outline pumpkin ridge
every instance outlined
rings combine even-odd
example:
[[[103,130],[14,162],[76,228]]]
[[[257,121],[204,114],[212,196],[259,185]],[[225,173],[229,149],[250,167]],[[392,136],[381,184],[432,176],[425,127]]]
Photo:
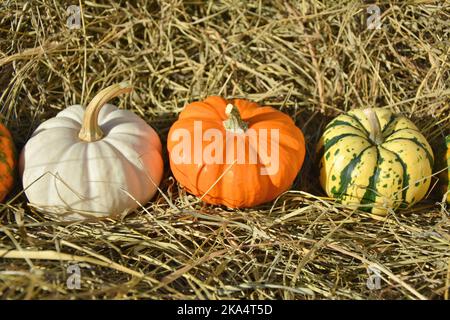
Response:
[[[288,141],[288,137],[290,141],[291,135],[290,136],[288,132],[283,132],[280,129],[280,133],[278,141],[279,150],[284,149],[288,149],[295,153],[296,153],[300,152],[302,148],[301,144],[304,143],[304,138],[303,134],[300,129],[299,129],[295,126],[296,129],[298,129],[299,137],[297,137],[300,141],[294,140],[299,143],[295,146],[292,146],[287,143]],[[250,143],[251,142],[249,138],[249,145]],[[259,152],[256,152],[258,155],[259,156]],[[259,140],[261,138],[258,138],[258,142]]]
[[[385,125],[384,128],[381,129],[381,132],[384,136],[384,134],[389,127],[390,126],[396,121],[397,117],[396,115],[392,113],[389,120]]]
[[[405,127],[403,128],[401,128],[396,130],[392,132],[388,132],[390,133],[385,136],[387,139],[388,137],[404,130],[411,130],[421,134],[421,133],[417,128]]]
[[[136,181],[140,180],[140,177],[135,170],[126,170],[125,164],[129,164],[132,168],[140,170],[142,168],[137,167],[126,155],[114,145],[110,142],[105,139],[103,139],[104,144],[108,145],[114,153],[118,156],[121,161],[119,161],[120,163],[121,168],[120,172],[127,172],[127,176],[131,171]],[[134,193],[135,194],[132,193],[136,199],[137,199],[141,198],[144,194],[142,189],[139,189],[140,194],[138,195]],[[120,186],[126,188],[125,192],[126,191],[130,193],[131,193],[131,186],[126,183],[126,185],[125,185]],[[121,141],[121,143],[125,144],[125,143]],[[146,172],[144,173],[148,174],[150,173]],[[132,150],[132,148],[129,149]],[[151,145],[153,144],[148,144]]]
[[[267,166],[263,164],[260,157],[259,152],[256,151],[249,140],[249,148],[252,148],[256,154],[258,158],[258,162],[259,161],[256,166],[257,166],[257,170],[261,170],[261,167],[265,167]],[[275,178],[274,175],[265,175],[267,176],[262,175],[263,179],[264,177],[266,181],[265,183],[270,183],[270,189],[274,189],[275,188],[275,184],[273,180],[271,179]],[[267,200],[269,194],[272,193],[267,191],[266,192],[263,198],[266,199],[267,201],[271,201],[272,199]],[[298,150],[291,149],[297,152]],[[286,148],[291,148],[289,147],[288,147]]]
[[[378,195],[376,192],[376,184],[378,180],[379,175],[381,171],[380,166],[382,161],[379,160],[381,160],[381,156],[378,148],[377,146],[376,151],[377,159],[373,174],[369,179],[369,183],[363,196],[360,203],[363,205],[370,204],[374,204],[376,199]],[[373,207],[370,207],[366,206],[361,208],[361,210],[368,212],[372,211]]]
[[[401,190],[403,195],[404,187],[403,183],[406,178],[405,177],[405,173],[406,171],[404,166],[402,162],[398,161],[399,162],[401,167],[402,167],[402,173],[403,171],[401,183],[402,183]],[[393,156],[397,159],[398,159],[398,155],[394,152],[386,148],[382,145],[381,145],[377,147],[381,150],[382,149]],[[397,203],[399,202],[397,198],[398,198],[397,196],[398,192],[394,192],[395,199],[394,203],[396,208],[398,207]],[[403,198],[402,197],[400,205],[404,202]]]
[[[177,120],[179,128],[186,128],[186,126],[185,122],[187,122],[193,129],[195,121],[196,122],[200,122],[202,123],[202,134],[205,129],[203,126],[204,123],[214,124],[210,127],[223,131],[225,130],[223,126],[222,120],[218,119],[210,118],[201,118],[188,117],[181,119]]]
[[[31,136],[30,138],[34,137],[44,131],[53,130],[61,130],[59,129],[72,130],[79,131],[81,127],[81,123],[75,120],[68,117],[55,117],[47,120],[38,126]],[[52,127],[45,127],[45,125],[47,125],[52,122],[58,122],[61,118],[63,121],[67,121],[67,120],[77,127],[78,128],[73,128],[61,125]]]
[[[291,135],[290,134],[294,129],[298,134],[301,130],[293,123],[288,123],[276,120],[272,122],[268,121],[261,121],[252,123],[249,127],[249,129],[253,129],[253,130],[257,131],[261,129],[265,129],[269,130],[274,129],[278,129],[281,135],[282,132],[287,135]]]
[[[400,138],[396,138],[384,141],[386,142],[386,143],[399,140],[403,140],[412,142],[425,151],[426,155],[427,158],[431,167],[435,166],[434,165],[434,161],[433,157],[425,147],[417,140],[413,138],[412,138],[398,137]]]
[[[385,137],[389,136],[395,132],[396,130],[395,130],[392,132],[389,131],[393,129],[391,128],[394,127],[403,119],[401,117],[395,116],[394,115],[394,120],[389,122],[382,131],[384,137],[385,135]],[[399,129],[396,129],[398,130],[405,129],[403,128]]]
[[[195,103],[188,104],[180,113],[179,119],[177,120],[182,120],[193,119],[197,120],[205,118],[208,119],[215,119],[215,117],[210,116],[207,114],[201,114],[200,118],[197,112],[200,112],[202,108],[203,109],[207,109],[213,111],[217,117],[217,121],[221,121],[224,120],[222,116],[216,108],[205,102],[193,102]],[[190,110],[188,110],[193,108],[201,109],[200,110]],[[180,117],[182,113],[182,118],[180,118]]]
[[[263,116],[269,114],[271,115],[271,119],[275,119],[277,117],[281,117],[284,119],[288,118],[292,120],[289,116],[281,112],[275,108],[270,106],[259,106],[261,107],[253,108],[246,108],[242,109],[242,117],[247,121],[251,121],[248,119],[251,119],[259,116]]]
[[[188,179],[187,180],[190,185],[184,184],[185,183],[180,183],[180,185],[186,189],[187,189],[188,192],[193,194],[196,195],[198,194],[199,190],[195,184],[193,183]],[[189,174],[175,166],[172,165],[172,161],[170,166],[172,172],[175,176],[176,173],[178,173],[183,176],[188,178]]]
[[[294,151],[297,152],[301,149],[301,144],[304,143],[304,138],[303,134],[300,129],[295,126],[295,129],[297,129],[299,135],[294,139],[290,133],[287,129],[288,128],[275,128],[279,130],[279,140],[278,142],[280,147],[286,148]],[[293,140],[298,143],[295,147],[288,144],[288,142]],[[253,127],[249,127],[249,129],[256,129]],[[265,128],[264,128],[269,130],[274,128]],[[257,125],[256,123],[255,126]]]
[[[104,133],[105,137],[110,135],[121,134],[132,135],[138,137],[145,137],[148,133],[148,129],[149,125],[142,119],[133,113],[127,110],[121,110],[116,108],[116,109],[110,112],[110,114],[103,119],[99,119],[99,126]],[[122,127],[127,125],[134,125],[139,126],[139,130],[134,130],[137,132],[131,132],[126,130],[123,132],[117,132],[121,126]],[[116,113],[119,115],[110,116],[110,115]],[[146,131],[141,133],[141,130]]]
[[[203,164],[197,171],[195,184],[194,186],[195,190],[194,194],[198,194],[199,198],[209,197],[211,196],[211,192],[216,188],[217,188],[220,195],[221,191],[221,187],[220,180],[218,180],[220,176],[220,174],[217,175],[213,183],[214,187],[210,186],[205,190],[201,190],[199,181],[201,178],[202,172],[205,168],[207,164]],[[224,166],[221,164],[216,164],[220,167]],[[222,172],[222,170],[218,170],[218,172]]]
[[[374,147],[375,146],[371,145],[362,150],[356,157],[352,159],[349,163],[344,169],[341,174],[340,181],[340,189],[337,191],[333,192],[333,190],[330,191],[336,195],[340,198],[347,192],[348,186],[352,179],[352,173],[356,166],[361,161],[362,157],[363,154],[368,150]]]
[[[229,102],[228,100],[220,96],[210,96],[205,99],[206,100],[201,101],[197,101],[190,104],[204,104],[202,103],[209,105],[212,109],[217,110],[214,106],[214,104],[217,103],[222,105],[222,103],[224,108]],[[211,103],[213,102],[212,100],[216,100],[218,101],[214,101],[216,103]]]
[[[350,133],[346,134],[345,133],[338,136],[336,136],[330,139],[325,143],[324,142],[318,152],[318,154],[320,158],[332,147],[341,140],[346,137],[351,137],[351,136],[355,137],[364,138],[354,134]]]
[[[287,144],[287,143],[283,141],[282,137],[280,134],[279,144],[279,148],[280,150],[282,146],[283,149],[288,149],[292,151],[297,153],[297,152],[301,151],[301,147],[300,142],[299,145],[300,148],[296,148]]]
[[[113,151],[116,155],[120,156],[120,158],[131,165],[132,167],[137,168],[138,168],[125,154],[109,141],[105,139],[104,143],[108,145]],[[125,144],[123,141],[120,141],[120,143]],[[132,150],[132,148],[129,149]]]
[[[344,120],[335,120],[325,127],[324,131],[326,132],[327,130],[332,129],[339,126],[347,126],[352,128],[360,132],[365,136],[366,136],[366,133],[360,128],[356,126],[355,126],[348,122]]]
[[[203,170],[208,168],[208,164],[204,164],[199,168],[198,168],[196,172],[195,183],[193,184],[194,190],[190,190],[193,194],[197,196],[201,199],[208,198],[217,198],[212,194],[222,195],[222,179],[226,176],[224,175],[220,176],[223,172],[223,168],[224,164],[220,163],[218,164],[214,164],[214,166],[218,166],[217,174],[214,178],[212,184],[205,189],[200,187],[201,184],[200,181],[202,177]],[[188,173],[184,175],[187,177]]]
[[[273,108],[269,107],[267,107],[271,109],[266,112],[262,112],[254,115],[248,116],[243,116],[243,120],[249,123],[249,129],[252,125],[259,124],[266,122],[279,122],[285,125],[295,125],[294,121],[287,115]]]
[[[408,172],[407,173],[408,168],[407,164],[404,162],[398,154],[388,149],[383,146],[380,146],[384,149],[393,153],[401,165],[403,169],[402,186],[402,200],[401,207],[407,207],[409,204],[406,199],[406,195],[408,190],[409,182],[410,178]]]
[[[278,129],[279,131],[283,131],[286,133],[290,133],[294,127],[294,126],[297,127],[292,123],[288,123],[281,121],[276,120],[272,121],[272,123],[269,119],[268,121],[260,121],[252,123],[249,125],[249,129],[253,129],[253,130],[257,131],[261,129],[267,129],[269,130],[274,129]]]
[[[403,121],[404,123],[404,127],[397,128],[397,129],[391,132],[390,133],[388,129],[392,129],[390,128],[386,128],[386,130],[384,132],[385,136],[389,136],[394,134],[399,131],[401,131],[407,129],[413,130],[418,132],[421,133],[415,124],[409,119],[404,116],[397,116],[394,122],[390,125],[391,127],[394,126],[394,127],[401,124]]]
[[[52,166],[58,168],[60,163],[64,163],[65,159],[66,161],[70,155],[69,151],[75,147],[77,143],[70,145],[67,150],[63,153],[60,159],[59,158],[57,163],[52,163],[45,165],[42,171],[45,172],[38,178],[41,179],[46,175],[50,174],[54,180],[54,187],[59,197],[64,204],[66,208],[71,206],[62,198],[58,188],[58,182],[61,182],[65,187],[70,186],[69,189],[73,192],[72,187],[65,181],[61,178],[57,169],[52,175],[52,171],[47,167]],[[48,190],[45,195],[51,195],[50,189],[53,185],[52,183],[47,185]],[[40,199],[45,203],[49,203],[50,201],[47,196],[47,199]],[[78,197],[78,190],[76,190],[77,195]],[[38,180],[34,182],[37,183]]]
[[[357,116],[351,113],[346,114],[352,118],[352,119],[356,121],[362,130],[366,135],[368,138],[370,135],[370,133],[369,132],[361,122]]]
[[[215,96],[211,97],[208,97],[206,100],[202,101],[194,102],[194,104],[198,104],[200,106],[204,107],[203,104],[205,104],[207,105],[209,109],[214,110],[220,120],[226,120],[225,109],[227,104],[230,103],[228,100],[223,98],[219,96]],[[220,103],[220,109],[222,109],[222,107],[224,111],[225,119],[219,111],[211,101],[212,99],[217,100],[216,102]],[[223,103],[223,107],[222,105]]]
[[[362,137],[352,133],[347,133],[349,134],[342,134],[338,136],[334,137],[327,141],[324,145],[324,149],[325,153],[327,151],[342,139],[346,137],[351,137],[360,138],[364,138]]]

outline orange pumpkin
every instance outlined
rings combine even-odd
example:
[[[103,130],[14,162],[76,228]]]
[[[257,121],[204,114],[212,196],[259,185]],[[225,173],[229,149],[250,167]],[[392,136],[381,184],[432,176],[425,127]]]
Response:
[[[273,200],[283,192],[289,189],[302,166],[305,155],[305,143],[302,131],[297,127],[289,116],[271,107],[262,107],[256,103],[241,99],[226,100],[217,96],[211,96],[205,100],[187,105],[169,131],[168,140],[168,147],[171,169],[175,178],[187,191],[195,195],[205,202],[212,204],[220,204],[233,208],[250,207]]]
[[[16,154],[14,144],[10,133],[6,127],[0,124],[0,201],[2,201],[11,189],[13,185],[14,181],[14,171],[16,164]]]

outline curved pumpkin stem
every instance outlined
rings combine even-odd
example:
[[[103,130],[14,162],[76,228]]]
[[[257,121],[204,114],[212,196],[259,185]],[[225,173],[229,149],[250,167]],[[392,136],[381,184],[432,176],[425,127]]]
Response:
[[[87,107],[84,114],[82,125],[81,129],[79,133],[79,138],[84,141],[89,142],[93,142],[101,139],[104,135],[98,123],[98,116],[101,108],[110,100],[122,94],[131,92],[132,88],[129,82],[122,82],[117,84],[112,85],[100,91],[91,101]]]
[[[226,130],[230,132],[239,134],[244,133],[247,131],[248,127],[248,123],[242,120],[241,116],[237,107],[230,103],[226,107],[226,108],[225,112],[228,117],[228,119],[222,122]]]
[[[380,124],[378,118],[372,108],[367,108],[363,110],[363,111],[367,118],[369,122],[371,128],[370,131],[370,140],[377,145],[381,144],[384,140],[380,126]]]

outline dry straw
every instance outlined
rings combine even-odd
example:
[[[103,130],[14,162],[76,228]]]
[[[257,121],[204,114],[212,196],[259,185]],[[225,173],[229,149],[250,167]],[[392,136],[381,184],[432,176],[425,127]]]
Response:
[[[97,90],[130,78],[135,89],[133,94],[115,102],[144,118],[157,129],[164,143],[170,126],[185,103],[214,94],[230,97],[244,97],[273,106],[290,115],[303,130],[307,140],[307,159],[300,175],[292,189],[272,203],[248,210],[233,210],[205,205],[179,188],[167,168],[160,194],[134,214],[120,220],[94,221],[82,224],[58,222],[28,206],[19,184],[7,203],[0,205],[0,297],[7,299],[98,298],[222,299],[226,298],[273,299],[386,299],[449,299],[450,281],[450,230],[449,213],[444,204],[435,178],[428,199],[413,207],[381,219],[339,205],[324,197],[318,183],[313,150],[323,128],[331,117],[355,107],[380,106],[404,114],[417,123],[436,151],[443,136],[449,133],[450,103],[450,4],[444,1],[380,1],[381,29],[367,29],[367,4],[360,1],[119,1],[83,1],[80,29],[68,29],[66,7],[59,1],[6,1],[0,11],[0,100],[1,118],[13,132],[18,148],[22,147],[37,125],[71,104],[89,101]],[[81,272],[80,289],[67,287],[68,266],[77,262]],[[366,285],[378,276],[380,286]]]

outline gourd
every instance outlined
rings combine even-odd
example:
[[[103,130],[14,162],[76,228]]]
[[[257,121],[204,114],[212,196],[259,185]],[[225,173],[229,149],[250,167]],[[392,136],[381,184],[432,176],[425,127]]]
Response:
[[[59,215],[62,220],[76,220],[97,217],[113,216],[129,212],[148,201],[156,192],[163,173],[163,162],[161,152],[161,143],[157,134],[147,123],[129,110],[120,110],[107,102],[118,95],[132,91],[128,82],[123,82],[105,88],[96,95],[85,109],[80,105],[73,105],[60,112],[56,116],[42,123],[35,131],[24,147],[20,157],[19,170],[21,174],[26,196],[31,204],[40,210]]]
[[[0,201],[3,201],[6,196],[10,191],[14,183],[15,172],[16,162],[16,154],[14,145],[11,134],[6,127],[2,124],[0,124]]]
[[[413,123],[405,117],[380,108],[369,108],[363,110],[359,109],[348,112],[337,117],[328,124],[319,143],[318,148],[320,163],[320,182],[324,190],[330,197],[337,198],[342,204],[349,205],[374,214],[385,215],[391,209],[403,208],[408,207],[419,201],[425,196],[430,184],[434,158],[433,152],[427,140]]]
[[[171,170],[176,180],[190,193],[210,204],[224,205],[231,208],[242,208],[255,206],[272,200],[288,189],[292,184],[302,166],[305,155],[305,143],[302,131],[297,127],[289,116],[271,107],[262,107],[256,103],[241,99],[226,100],[217,96],[210,96],[206,100],[194,102],[186,106],[170,129],[167,143]]]

